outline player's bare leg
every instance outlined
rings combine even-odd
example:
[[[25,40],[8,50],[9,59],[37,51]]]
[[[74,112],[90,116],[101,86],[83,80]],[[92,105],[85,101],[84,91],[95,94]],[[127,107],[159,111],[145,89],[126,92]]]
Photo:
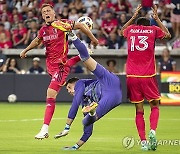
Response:
[[[147,149],[148,151],[148,144],[146,139],[145,128],[144,113],[143,102],[135,104],[136,110],[136,118],[135,116],[136,125],[140,139],[141,139],[141,147],[142,145],[141,149],[146,151]]]
[[[156,150],[157,148],[157,144],[156,133],[156,129],[158,124],[159,116],[159,100],[154,100],[149,103],[151,108],[151,111],[149,119],[150,121],[150,129],[149,136],[150,146],[152,150]]]
[[[48,131],[49,125],[51,121],[52,117],[54,113],[55,107],[55,100],[58,93],[56,90],[49,88],[47,90],[46,108],[44,118],[44,123],[40,131],[35,137],[35,139],[41,139],[41,140],[49,137]]]

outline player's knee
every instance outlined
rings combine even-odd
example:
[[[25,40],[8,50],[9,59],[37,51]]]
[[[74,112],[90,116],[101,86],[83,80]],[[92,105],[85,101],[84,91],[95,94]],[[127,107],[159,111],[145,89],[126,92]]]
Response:
[[[144,110],[143,105],[137,104],[135,104],[136,108],[136,113],[139,112],[144,112]]]
[[[48,87],[47,94],[47,98],[56,98],[58,92],[56,90],[49,88]]]
[[[152,107],[159,106],[159,102],[161,101],[158,100],[154,100],[150,102],[150,103]]]

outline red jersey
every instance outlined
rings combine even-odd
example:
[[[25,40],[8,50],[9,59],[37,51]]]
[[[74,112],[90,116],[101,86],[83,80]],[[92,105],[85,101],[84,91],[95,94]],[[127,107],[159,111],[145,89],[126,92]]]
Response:
[[[13,34],[15,42],[17,43],[22,39],[24,34],[27,34],[27,29],[25,28],[21,28],[23,29],[17,29],[13,30],[12,34]]]
[[[104,28],[107,33],[110,33],[114,28],[118,26],[118,22],[117,19],[111,19],[110,21],[106,20],[103,20],[102,23],[102,28]]]
[[[152,7],[153,5],[153,0],[142,0],[142,6],[145,7]]]
[[[128,27],[123,31],[124,38],[125,37],[127,38],[128,48],[128,55],[127,59],[126,68],[127,76],[140,77],[148,77],[153,76],[156,74],[155,57],[154,51],[155,47],[155,40],[159,38],[160,39],[164,38],[165,36],[165,34],[159,27],[155,26],[146,26],[132,25]]]
[[[62,31],[52,27],[51,25],[45,25],[39,30],[38,37],[40,39],[42,39],[44,46],[45,44],[46,50],[46,61],[47,69],[48,73],[52,75],[54,73],[55,69],[59,69],[59,64],[62,63],[66,63],[67,59],[68,48],[68,44],[66,36],[66,33]],[[73,21],[69,20],[62,20],[62,21],[73,25],[74,23]],[[72,28],[74,27],[72,26],[71,26]]]

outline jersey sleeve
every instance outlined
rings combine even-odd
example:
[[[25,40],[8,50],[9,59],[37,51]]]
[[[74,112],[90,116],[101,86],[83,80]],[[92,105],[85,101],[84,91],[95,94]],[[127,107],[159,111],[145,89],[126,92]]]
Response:
[[[64,32],[67,32],[73,30],[75,22],[71,20],[63,19],[59,20],[57,20],[50,24],[53,26],[53,27],[58,29]]]
[[[41,40],[43,37],[42,33],[43,35],[42,29],[42,27],[38,32],[38,33],[37,37]]]
[[[68,118],[73,119],[75,118],[80,104],[81,104],[83,98],[83,94],[85,89],[83,81],[79,80],[76,84],[75,87],[75,93],[72,103],[71,107],[68,114]]]
[[[166,34],[158,27],[156,26],[154,26],[154,28],[156,31],[156,38],[159,39],[163,39],[164,38]]]
[[[73,30],[74,28],[75,21],[66,19],[61,19],[62,22],[70,26],[72,28],[69,30]]]
[[[133,25],[128,26],[127,28],[123,30],[123,36],[127,38],[129,30]]]

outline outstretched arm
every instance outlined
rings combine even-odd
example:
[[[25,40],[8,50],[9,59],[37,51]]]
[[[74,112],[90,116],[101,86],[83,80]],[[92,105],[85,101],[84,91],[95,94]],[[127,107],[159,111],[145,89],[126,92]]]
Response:
[[[76,116],[79,106],[81,103],[83,98],[84,90],[84,86],[83,82],[80,81],[76,83],[75,90],[75,96],[74,96],[72,104],[68,114],[68,118],[67,118],[65,127],[63,131],[58,134],[54,137],[55,139],[65,136],[69,133],[70,127],[74,120]]]
[[[141,10],[142,7],[141,4],[139,4],[135,11],[133,16],[132,17],[122,28],[120,32],[120,35],[123,36],[123,32],[126,28],[132,24],[138,15],[140,10]]]
[[[98,45],[98,41],[89,29],[90,28],[86,28],[88,27],[83,24],[79,22],[76,22],[74,26],[74,29],[79,29],[85,34],[89,37],[94,45]]]
[[[93,124],[92,124],[88,126],[84,126],[84,130],[83,128],[84,133],[83,134],[79,141],[74,145],[71,147],[66,147],[63,149],[68,150],[76,150],[80,148],[90,137],[92,135],[93,129]]]
[[[169,31],[162,23],[158,16],[157,10],[157,6],[155,5],[153,5],[152,9],[153,13],[153,17],[156,21],[158,25],[163,31],[165,33],[165,37],[163,37],[168,39],[171,38],[171,35]]]
[[[20,53],[20,57],[23,58],[25,58],[28,51],[34,48],[40,44],[41,42],[41,40],[37,37],[28,45],[30,46],[28,46]]]

